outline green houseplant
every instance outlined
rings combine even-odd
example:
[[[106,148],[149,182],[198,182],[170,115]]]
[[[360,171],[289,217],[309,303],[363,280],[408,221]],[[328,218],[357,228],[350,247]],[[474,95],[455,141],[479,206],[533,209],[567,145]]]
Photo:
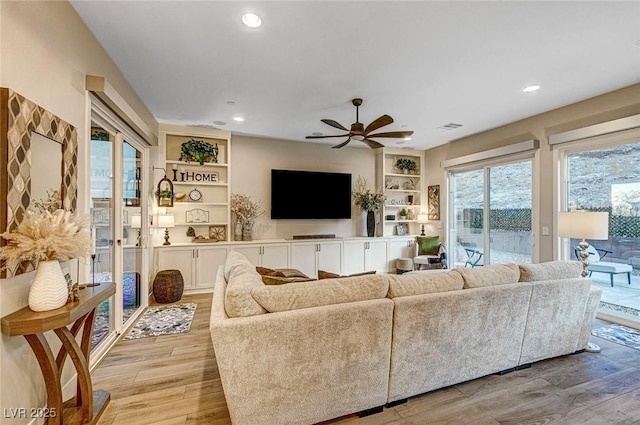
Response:
[[[401,220],[402,218],[403,220],[407,218],[408,212],[405,208],[402,208],[399,212],[398,214]]]
[[[217,157],[218,151],[217,143],[215,146],[210,143],[204,141],[204,140],[191,139],[181,145],[181,153],[180,160],[188,163],[194,161],[202,165],[206,162],[210,162],[217,163],[218,161]]]
[[[415,161],[407,158],[401,158],[396,161],[395,165],[397,169],[406,172],[404,173],[411,172],[415,172],[417,169],[417,165]]]

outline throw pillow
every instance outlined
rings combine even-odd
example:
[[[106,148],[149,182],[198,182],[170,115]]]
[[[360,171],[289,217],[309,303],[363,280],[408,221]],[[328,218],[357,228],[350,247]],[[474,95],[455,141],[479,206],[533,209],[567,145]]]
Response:
[[[285,274],[281,271],[268,268],[259,266],[256,266],[256,272],[262,276],[270,276],[285,277]]]
[[[368,271],[359,273],[355,273],[350,275],[341,275],[334,273],[321,270],[318,270],[318,278],[319,280],[335,278],[342,278],[358,276],[373,274],[376,274],[376,271]]]
[[[440,248],[439,236],[430,236],[426,237],[418,236],[416,238],[418,246],[418,255],[438,255]]]
[[[279,285],[287,283],[300,282],[305,282],[313,280],[313,279],[306,277],[293,277],[277,276],[263,275],[262,280],[265,285]]]

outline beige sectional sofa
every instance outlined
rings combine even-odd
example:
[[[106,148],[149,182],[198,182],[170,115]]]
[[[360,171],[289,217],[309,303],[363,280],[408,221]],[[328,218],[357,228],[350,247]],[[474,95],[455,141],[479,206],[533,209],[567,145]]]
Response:
[[[402,275],[370,275],[265,286],[253,266],[241,254],[231,252],[224,267],[219,270],[213,297],[210,330],[228,408],[234,425],[309,424],[404,401],[408,397],[493,373],[512,370],[535,361],[576,352],[586,347],[601,291],[581,276],[581,262],[554,262],[532,265],[505,264],[440,272],[415,272]]]

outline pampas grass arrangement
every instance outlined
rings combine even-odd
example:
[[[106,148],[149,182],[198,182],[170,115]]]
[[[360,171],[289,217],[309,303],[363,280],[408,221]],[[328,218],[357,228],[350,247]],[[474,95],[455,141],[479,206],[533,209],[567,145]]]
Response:
[[[15,230],[0,234],[8,243],[0,249],[0,260],[5,260],[4,269],[9,264],[17,264],[26,261],[34,262],[58,260],[65,261],[82,256],[87,256],[91,252],[92,243],[89,231],[89,217],[76,215],[66,210],[58,209],[53,212],[43,211],[37,213],[29,211]]]

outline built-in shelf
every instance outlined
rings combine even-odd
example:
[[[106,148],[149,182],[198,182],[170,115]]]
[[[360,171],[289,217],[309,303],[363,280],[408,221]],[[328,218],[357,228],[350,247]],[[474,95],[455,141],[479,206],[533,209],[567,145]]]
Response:
[[[422,177],[418,174],[407,174],[401,173],[403,174],[397,173],[387,173],[386,172],[385,177],[396,177],[415,178],[419,178]]]
[[[183,161],[167,160],[166,163],[169,164],[176,164],[184,166],[205,167],[228,167],[228,164],[224,163],[205,163],[202,165],[196,162],[190,162],[188,163]]]
[[[225,222],[199,222],[195,223],[191,222],[179,222],[181,223],[176,222],[176,225],[192,226],[206,226],[227,225],[227,223]]]
[[[180,185],[195,186],[212,186],[227,187],[228,183],[224,182],[216,183],[207,182],[189,181],[174,181],[172,182],[174,186]]]
[[[416,223],[419,221],[415,220],[385,220],[386,223]],[[404,236],[406,235],[401,235]]]
[[[212,206],[227,206],[230,204],[226,203],[206,202],[199,202],[181,201],[178,201],[174,202],[174,207],[180,205],[187,205],[191,206],[195,205]]]
[[[415,190],[397,189],[387,189],[384,191],[388,192],[407,193],[420,193],[420,190]]]
[[[418,207],[421,205],[411,204],[385,204],[385,207],[388,208],[405,208]]]

